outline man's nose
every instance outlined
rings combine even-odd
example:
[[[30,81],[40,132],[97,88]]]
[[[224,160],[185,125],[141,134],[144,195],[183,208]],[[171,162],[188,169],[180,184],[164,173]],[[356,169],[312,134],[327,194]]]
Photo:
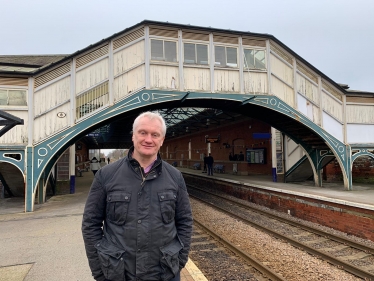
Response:
[[[152,135],[150,134],[146,134],[145,139],[145,141],[147,141],[151,142],[152,140]]]

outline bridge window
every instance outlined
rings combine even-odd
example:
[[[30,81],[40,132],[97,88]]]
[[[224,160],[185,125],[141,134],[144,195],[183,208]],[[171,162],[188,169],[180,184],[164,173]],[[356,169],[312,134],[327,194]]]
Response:
[[[184,63],[186,64],[190,64],[207,65],[208,63],[208,47],[207,45],[199,44],[188,43],[184,43]]]
[[[177,62],[177,47],[176,42],[171,41],[159,40],[152,39],[151,42],[151,59],[153,60],[171,62]]]
[[[265,55],[265,51],[263,50],[248,49],[244,49],[244,67],[250,69],[260,69],[265,70],[266,68]]]
[[[222,67],[238,67],[237,60],[237,48],[220,46],[215,46],[215,66]]]
[[[104,83],[80,95],[76,98],[76,114],[77,118],[80,118],[87,114],[88,114],[100,108],[107,104],[109,100],[108,89],[108,82],[104,82]]]
[[[4,89],[0,89],[0,105],[22,106],[26,106],[27,104],[27,99],[26,90],[18,90]]]

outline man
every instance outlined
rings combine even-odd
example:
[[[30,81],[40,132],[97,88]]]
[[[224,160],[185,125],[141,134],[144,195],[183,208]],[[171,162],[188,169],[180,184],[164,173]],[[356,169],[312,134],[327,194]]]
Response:
[[[93,276],[97,281],[109,280],[114,281],[120,280],[132,281],[139,280],[154,281],[152,280],[180,281],[180,271],[186,264],[190,247],[193,219],[188,195],[183,177],[178,170],[162,160],[158,152],[163,143],[166,132],[165,120],[158,113],[146,112],[138,116],[133,123],[132,147],[129,151],[127,156],[99,170],[94,179],[87,200],[83,216],[82,231],[89,263]]]
[[[203,163],[204,163],[203,168],[202,174],[203,173],[207,173],[207,158],[208,158],[204,152]]]
[[[209,156],[207,158],[208,174],[209,177],[209,175],[213,176],[213,166],[214,160],[212,156],[211,157],[211,153],[209,153]]]

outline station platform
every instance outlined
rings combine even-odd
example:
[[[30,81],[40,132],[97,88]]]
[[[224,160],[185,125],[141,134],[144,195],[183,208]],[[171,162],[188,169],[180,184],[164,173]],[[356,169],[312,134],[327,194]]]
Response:
[[[94,176],[91,171],[82,173],[82,177],[76,177],[76,187],[75,194],[58,195],[50,198],[45,204],[35,205],[35,211],[31,213],[24,213],[24,200],[20,198],[8,198],[0,200],[0,246],[2,250],[0,254],[0,280],[15,281],[22,280],[26,281],[75,280],[86,281],[93,280],[90,273],[86,257],[80,228],[82,215],[88,192]],[[252,186],[268,190],[308,197],[331,202],[364,208],[368,210],[374,211],[374,185],[366,184],[353,184],[353,191],[345,191],[342,183],[324,183],[324,187],[317,187],[311,182],[293,183],[273,182],[271,176],[255,175],[239,175],[224,173],[217,173],[209,177],[200,170],[177,167],[183,174]],[[181,273],[181,281],[208,281],[193,262],[191,259]]]
[[[330,183],[324,182],[322,187],[315,186],[313,181],[308,181],[293,183],[273,182],[271,176],[263,175],[240,175],[225,173],[216,173],[212,176],[208,176],[200,170],[177,167],[182,173],[204,177],[218,179],[224,181],[257,187],[268,190],[312,198],[328,202],[352,206],[366,209],[374,211],[374,184],[353,183],[353,188],[349,191],[344,189],[343,183],[336,182]]]
[[[12,198],[0,199],[0,281],[49,281],[53,280],[66,281],[70,280],[93,281],[85,253],[81,230],[81,221],[85,203],[93,177],[93,172],[82,172],[82,177],[76,177],[76,187],[75,194],[58,195],[50,198],[45,204],[36,204],[34,212],[24,213],[24,198]],[[208,281],[193,261],[189,260],[181,273],[181,281]]]

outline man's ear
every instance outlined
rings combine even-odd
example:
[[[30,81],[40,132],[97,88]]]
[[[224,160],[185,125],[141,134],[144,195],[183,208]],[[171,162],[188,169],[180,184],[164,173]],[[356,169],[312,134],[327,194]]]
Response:
[[[162,146],[165,139],[165,137],[164,137],[161,142],[160,148]]]

